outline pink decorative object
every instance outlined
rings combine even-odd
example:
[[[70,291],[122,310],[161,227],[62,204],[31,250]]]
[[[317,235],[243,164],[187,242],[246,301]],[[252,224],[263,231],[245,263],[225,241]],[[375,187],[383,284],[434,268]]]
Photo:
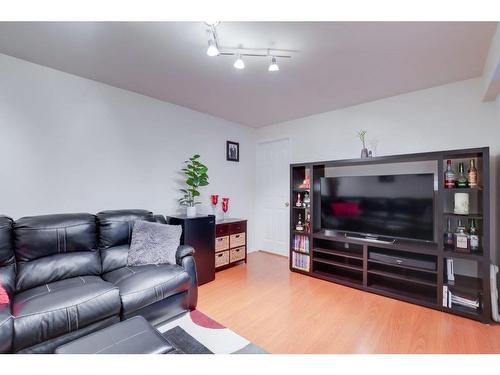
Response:
[[[220,197],[216,194],[212,194],[214,195],[211,195],[211,201],[214,206],[216,206],[218,203],[218,197]]]
[[[228,211],[229,207],[229,198],[222,198],[222,209],[224,213],[224,214]]]

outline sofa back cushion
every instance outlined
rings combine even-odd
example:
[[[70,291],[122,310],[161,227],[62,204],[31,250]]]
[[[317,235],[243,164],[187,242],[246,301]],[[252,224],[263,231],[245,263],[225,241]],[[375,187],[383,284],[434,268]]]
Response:
[[[91,275],[99,275],[101,271],[101,263],[98,248],[98,240],[96,219],[94,215],[83,213],[76,214],[64,214],[46,215],[21,218],[14,223],[15,249],[15,254],[18,264],[16,283],[16,289],[20,291],[51,282],[72,277]]]
[[[138,220],[150,221],[154,221],[154,216],[152,212],[146,210],[133,209],[129,210],[115,210],[103,211],[97,214],[99,225],[99,249],[105,249],[116,246],[125,245],[130,245],[132,230],[134,222]]]
[[[5,216],[0,216],[0,267],[6,266],[14,263],[13,240],[13,220]]]
[[[102,271],[104,273],[109,272],[127,265],[128,252],[131,240],[132,231],[134,222],[138,220],[149,221],[155,221],[153,213],[146,210],[132,209],[126,210],[115,210],[103,211],[97,214],[99,229],[99,248],[101,249]]]

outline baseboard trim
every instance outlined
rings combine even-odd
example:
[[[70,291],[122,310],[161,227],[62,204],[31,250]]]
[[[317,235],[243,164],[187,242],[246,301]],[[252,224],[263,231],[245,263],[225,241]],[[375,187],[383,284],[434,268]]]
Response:
[[[290,258],[287,256],[283,255],[274,253],[269,251],[263,250],[258,250],[253,252],[260,252],[271,255],[284,258]]]

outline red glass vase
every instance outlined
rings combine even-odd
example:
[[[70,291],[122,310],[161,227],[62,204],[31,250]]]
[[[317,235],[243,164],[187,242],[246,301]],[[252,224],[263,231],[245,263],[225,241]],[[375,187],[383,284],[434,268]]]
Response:
[[[216,194],[214,194],[210,196],[212,205],[216,206],[218,202],[218,197],[220,197]]]
[[[222,209],[225,214],[228,211],[229,207],[229,198],[222,198]]]

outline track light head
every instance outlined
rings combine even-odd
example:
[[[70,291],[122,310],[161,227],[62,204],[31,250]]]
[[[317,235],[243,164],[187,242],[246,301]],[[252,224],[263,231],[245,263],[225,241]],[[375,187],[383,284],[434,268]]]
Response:
[[[268,71],[272,72],[277,71],[279,71],[279,66],[277,64],[276,57],[274,56],[272,56],[271,60],[271,64],[269,66]]]
[[[219,25],[220,21],[217,21],[211,20],[209,21],[205,21],[205,24],[208,26],[213,27],[217,27]]]
[[[217,56],[219,55],[219,51],[213,40],[210,39],[208,42],[207,55],[211,57]]]
[[[245,68],[245,65],[243,60],[242,59],[240,54],[238,54],[236,59],[233,65],[234,67],[235,68],[240,70]]]

